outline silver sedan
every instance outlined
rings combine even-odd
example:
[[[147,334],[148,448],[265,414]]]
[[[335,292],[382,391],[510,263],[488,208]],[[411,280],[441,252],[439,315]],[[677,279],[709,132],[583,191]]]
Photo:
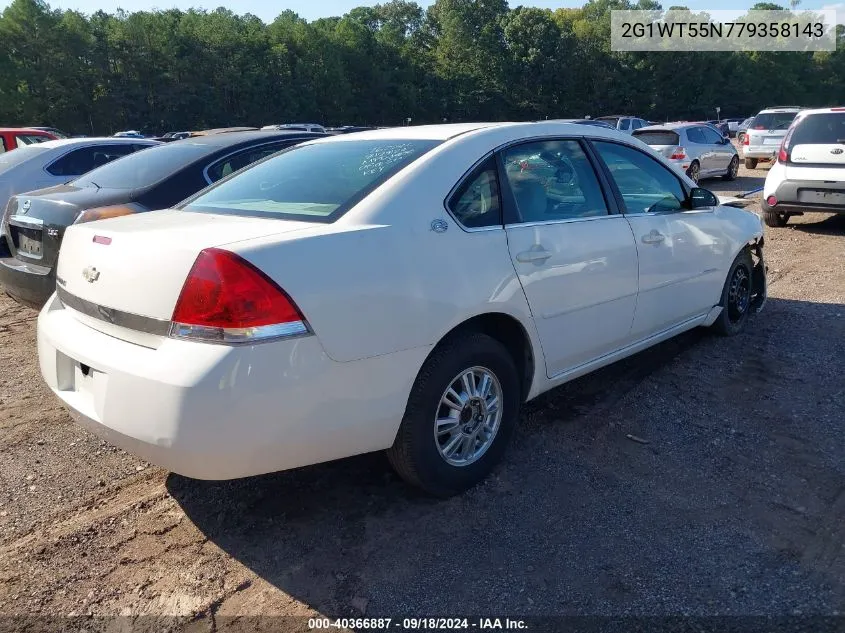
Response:
[[[721,177],[727,180],[735,180],[739,166],[739,156],[730,139],[721,136],[718,131],[706,124],[690,123],[669,123],[664,125],[645,127],[633,132],[634,137],[647,144],[654,150],[663,155],[696,182],[702,178]]]

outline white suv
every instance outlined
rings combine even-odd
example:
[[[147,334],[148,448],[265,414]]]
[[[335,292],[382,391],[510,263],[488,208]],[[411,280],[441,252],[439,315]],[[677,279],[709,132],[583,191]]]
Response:
[[[795,106],[777,106],[764,109],[756,115],[745,133],[742,144],[746,168],[755,169],[759,161],[773,161],[787,130],[797,114],[802,110]]]
[[[780,146],[775,163],[768,173],[763,190],[762,209],[764,221],[768,226],[783,227],[791,215],[802,215],[807,212],[845,213],[845,106],[801,111],[789,128]]]

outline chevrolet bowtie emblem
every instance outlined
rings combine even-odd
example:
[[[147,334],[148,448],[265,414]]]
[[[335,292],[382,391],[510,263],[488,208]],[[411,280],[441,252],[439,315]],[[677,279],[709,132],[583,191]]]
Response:
[[[100,275],[100,273],[95,267],[89,266],[82,271],[82,275],[85,280],[90,283],[96,282]]]

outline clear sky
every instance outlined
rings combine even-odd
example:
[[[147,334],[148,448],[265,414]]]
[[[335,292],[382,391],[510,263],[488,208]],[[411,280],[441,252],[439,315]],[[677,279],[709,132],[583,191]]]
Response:
[[[355,7],[377,4],[380,0],[282,0],[278,2],[266,0],[239,0],[235,2],[220,0],[47,0],[51,7],[75,9],[89,14],[101,10],[111,13],[120,8],[128,11],[176,8],[184,10],[193,7],[209,9],[224,6],[238,13],[253,13],[268,23],[284,10],[289,8],[308,20],[324,17],[341,15]],[[734,0],[672,0],[663,2],[664,6],[680,4],[699,10],[707,9],[720,10],[734,9],[752,6],[756,0],[741,2]],[[585,2],[577,0],[510,0],[510,6],[526,5],[546,8],[575,7],[582,6]],[[845,15],[845,2],[826,0],[803,0],[800,7],[804,9],[837,8],[840,12],[838,21],[842,22]],[[422,6],[429,6],[433,0],[416,0]],[[12,0],[0,0],[0,9],[5,8]],[[776,3],[788,6],[788,0]]]

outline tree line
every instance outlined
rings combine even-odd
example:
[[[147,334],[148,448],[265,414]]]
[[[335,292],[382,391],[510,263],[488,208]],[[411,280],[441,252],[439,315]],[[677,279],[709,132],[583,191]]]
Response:
[[[750,115],[771,104],[822,106],[845,103],[845,36],[840,26],[836,52],[620,53],[610,48],[610,10],[662,8],[653,0],[591,0],[578,9],[510,8],[506,0],[438,0],[427,9],[406,0],[353,9],[343,16],[308,21],[285,10],[269,25],[254,15],[238,15],[226,9],[81,14],[53,9],[42,0],[16,0],[0,14],[0,125],[52,125],[76,134],[106,134],[134,128],[148,133],[298,121],[340,125],[394,125],[467,120],[526,120],[628,113],[657,120],[715,118],[717,105],[723,117]],[[762,3],[753,8],[780,9],[777,5]]]

